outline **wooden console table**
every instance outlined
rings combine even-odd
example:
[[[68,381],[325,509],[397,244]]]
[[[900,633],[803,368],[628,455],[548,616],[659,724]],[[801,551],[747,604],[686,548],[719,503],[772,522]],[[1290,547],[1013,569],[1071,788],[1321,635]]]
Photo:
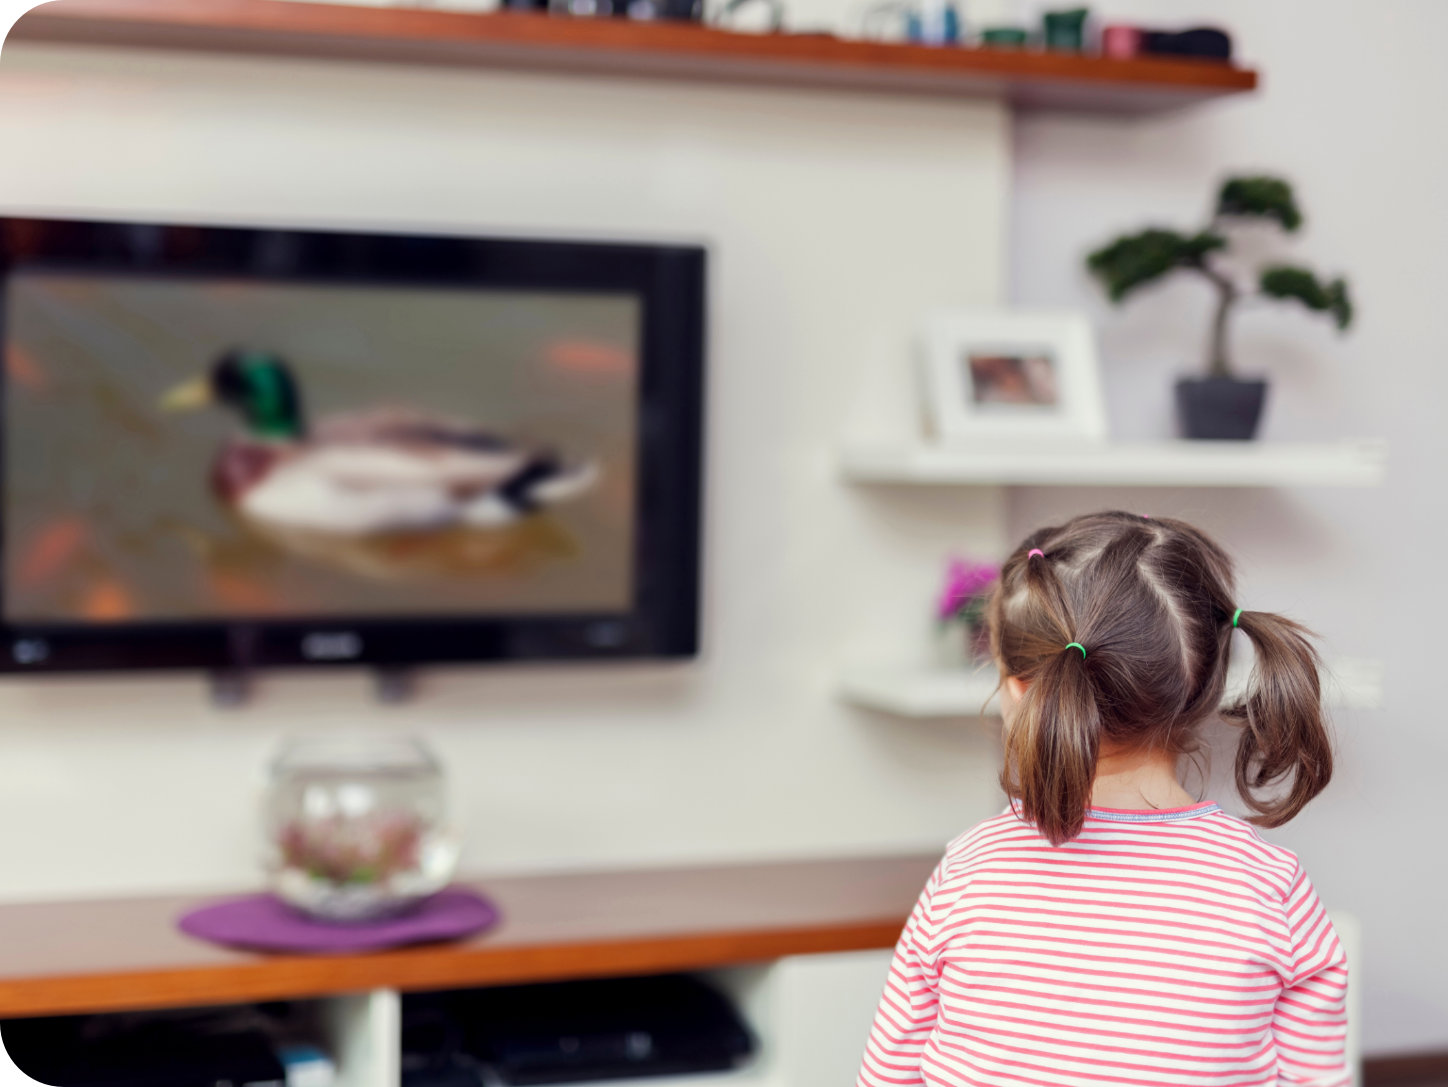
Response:
[[[226,950],[190,938],[175,929],[176,918],[203,898],[170,896],[0,906],[0,1018],[318,997],[383,988],[405,992],[568,978],[706,969],[802,955],[892,947],[936,857],[890,857],[497,878],[469,882],[497,902],[503,918],[494,928],[467,941],[366,955],[274,956]]]

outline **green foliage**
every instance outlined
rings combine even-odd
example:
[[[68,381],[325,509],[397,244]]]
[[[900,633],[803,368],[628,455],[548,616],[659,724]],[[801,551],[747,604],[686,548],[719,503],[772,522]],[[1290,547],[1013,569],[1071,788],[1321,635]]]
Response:
[[[1261,269],[1256,292],[1248,290],[1215,262],[1214,254],[1229,247],[1223,232],[1223,219],[1250,218],[1273,221],[1289,233],[1297,230],[1304,220],[1289,182],[1271,176],[1240,176],[1226,179],[1218,193],[1214,217],[1206,227],[1196,233],[1154,228],[1121,236],[1087,256],[1087,269],[1101,284],[1112,302],[1119,303],[1139,288],[1180,269],[1197,273],[1214,288],[1217,298],[1207,346],[1208,372],[1220,376],[1231,376],[1230,319],[1247,294],[1297,302],[1312,311],[1330,315],[1340,331],[1350,327],[1354,313],[1346,282],[1341,278],[1322,282],[1306,268],[1278,264]]]
[[[1287,265],[1274,265],[1263,269],[1260,278],[1260,289],[1265,296],[1281,300],[1294,300],[1314,311],[1331,313],[1339,331],[1348,328],[1352,321],[1353,309],[1345,280],[1341,278],[1322,283],[1311,271],[1300,267]]]
[[[1149,229],[1136,234],[1123,236],[1106,246],[1091,253],[1087,260],[1088,269],[1102,284],[1113,302],[1120,302],[1130,293],[1180,267],[1201,267],[1206,254],[1226,247],[1226,238],[1209,231],[1189,235],[1166,229]]]
[[[1219,193],[1216,212],[1218,216],[1265,218],[1275,220],[1286,231],[1294,233],[1304,221],[1290,184],[1286,180],[1268,176],[1230,177],[1223,185]]]

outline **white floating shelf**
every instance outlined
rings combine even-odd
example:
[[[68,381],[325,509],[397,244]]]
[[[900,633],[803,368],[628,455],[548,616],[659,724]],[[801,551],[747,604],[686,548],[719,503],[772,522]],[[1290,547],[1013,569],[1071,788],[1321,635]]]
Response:
[[[861,483],[976,485],[1086,485],[1244,487],[1329,486],[1377,486],[1385,477],[1387,450],[1385,441],[1363,441],[1320,444],[1188,441],[1064,445],[1025,447],[997,444],[979,446],[852,444],[841,450],[840,463],[845,479]]]
[[[993,670],[935,669],[902,667],[852,670],[843,674],[838,685],[840,697],[850,704],[906,718],[918,719],[983,716],[996,716],[999,711],[992,698],[998,680]],[[1376,661],[1345,659],[1329,664],[1323,699],[1331,708],[1374,709],[1382,706],[1382,666]],[[1240,690],[1245,678],[1238,672],[1229,683],[1229,697]]]
[[[995,670],[969,671],[963,669],[882,668],[847,671],[839,680],[839,692],[842,699],[851,704],[907,718],[979,717],[987,706],[986,715],[995,716],[1000,711],[994,701],[997,679]]]

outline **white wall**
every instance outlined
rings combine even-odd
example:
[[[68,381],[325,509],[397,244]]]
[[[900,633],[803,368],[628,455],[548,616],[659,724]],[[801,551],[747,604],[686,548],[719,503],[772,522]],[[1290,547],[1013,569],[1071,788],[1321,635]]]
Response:
[[[1169,433],[1171,381],[1200,362],[1210,297],[1205,286],[1183,280],[1111,310],[1081,271],[1082,254],[1125,228],[1200,221],[1218,178],[1228,171],[1279,171],[1295,181],[1309,221],[1289,252],[1329,272],[1347,273],[1361,311],[1356,331],[1339,340],[1325,322],[1292,310],[1245,313],[1236,335],[1240,366],[1270,376],[1273,388],[1263,437],[1274,439],[1387,436],[1392,442],[1389,485],[1376,492],[1126,492],[1102,490],[1017,492],[1011,504],[1012,534],[1073,512],[1107,505],[1190,516],[1219,535],[1239,557],[1244,605],[1296,615],[1321,632],[1332,652],[1388,662],[1385,709],[1337,714],[1341,766],[1329,791],[1275,838],[1300,852],[1329,905],[1360,914],[1364,924],[1365,1046],[1369,1053],[1448,1046],[1448,950],[1440,915],[1448,880],[1437,828],[1448,737],[1439,720],[1448,593],[1441,574],[1448,518],[1441,475],[1448,453],[1442,406],[1448,397],[1448,326],[1445,322],[1448,159],[1441,118],[1448,91],[1442,44],[1448,34],[1448,7],[1434,0],[1277,0],[1269,5],[1242,0],[1111,0],[1109,14],[1169,24],[1216,20],[1235,29],[1245,58],[1263,69],[1262,92],[1181,114],[1139,121],[1026,118],[1015,124],[1011,296],[1018,303],[1086,305],[1099,320],[1113,430],[1121,436],[1154,437]]]
[[[0,898],[244,884],[253,878],[253,788],[274,738],[293,727],[420,727],[450,759],[475,867],[494,869],[933,846],[995,805],[993,742],[969,726],[909,726],[835,707],[828,688],[837,660],[912,651],[942,553],[1003,543],[997,497],[980,491],[934,495],[851,491],[831,479],[828,450],[862,400],[904,389],[900,349],[916,316],[934,302],[989,302],[1000,292],[1008,157],[1006,117],[990,106],[331,65],[6,48],[0,78],[0,208],[271,221],[381,223],[710,238],[714,263],[706,660],[693,668],[437,674],[412,707],[375,709],[358,678],[271,680],[254,709],[218,714],[193,679],[0,684]],[[1440,322],[1448,162],[1438,119],[1448,81],[1439,53],[1448,11],[1432,0],[1279,0],[1275,3],[1112,0],[1111,12],[1167,22],[1217,18],[1237,29],[1245,54],[1265,69],[1261,94],[1146,121],[1032,117],[1015,123],[1009,293],[1017,302],[1088,305],[1100,318],[1114,428],[1123,437],[1167,433],[1170,378],[1195,362],[1207,297],[1189,282],[1110,312],[1078,269],[1090,244],[1151,219],[1184,223],[1204,210],[1213,179],[1230,168],[1283,170],[1298,181],[1311,222],[1297,245],[1302,256],[1352,275],[1362,323],[1345,341],[1298,313],[1248,315],[1239,329],[1242,360],[1274,378],[1267,438],[1387,434],[1393,441],[1392,481],[1383,492],[1016,492],[1010,529],[1109,504],[1192,516],[1221,535],[1241,558],[1244,602],[1296,614],[1322,631],[1335,653],[1388,660],[1388,703],[1381,713],[1340,713],[1341,768],[1330,792],[1276,838],[1301,852],[1328,902],[1365,920],[1368,1052],[1448,1045],[1447,943],[1435,935],[1447,878],[1432,838],[1446,742],[1434,699],[1441,655],[1442,424],[1448,332]],[[853,20],[834,0],[801,0],[804,22]]]
[[[213,712],[196,678],[0,683],[0,898],[250,885],[256,878],[255,784],[278,735],[295,728],[358,725],[423,730],[443,753],[453,774],[473,870],[938,847],[997,805],[990,733],[975,726],[910,727],[836,706],[831,690],[836,664],[853,656],[909,653],[925,644],[931,595],[948,550],[996,551],[1003,542],[1000,497],[863,494],[834,480],[831,451],[853,413],[867,425],[909,424],[906,342],[920,312],[934,304],[996,300],[1004,264],[1008,128],[997,106],[237,58],[8,47],[0,72],[0,208],[171,218],[371,224],[703,239],[711,245],[711,360],[705,659],[695,666],[451,672],[430,676],[414,706],[376,708],[363,677],[275,679],[245,711]]]

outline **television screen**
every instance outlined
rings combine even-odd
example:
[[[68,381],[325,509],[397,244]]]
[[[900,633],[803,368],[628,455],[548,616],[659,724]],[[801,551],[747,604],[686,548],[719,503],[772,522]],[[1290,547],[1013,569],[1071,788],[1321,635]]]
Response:
[[[326,659],[396,663],[424,660],[686,654],[693,649],[702,260],[698,250],[204,229],[105,224],[41,224],[43,245],[9,219],[4,297],[3,574],[0,614],[11,637],[10,666],[107,667],[132,663],[197,664],[198,636],[216,667]],[[686,300],[684,317],[657,312],[671,291]],[[258,255],[279,250],[285,258],[258,269]]]

